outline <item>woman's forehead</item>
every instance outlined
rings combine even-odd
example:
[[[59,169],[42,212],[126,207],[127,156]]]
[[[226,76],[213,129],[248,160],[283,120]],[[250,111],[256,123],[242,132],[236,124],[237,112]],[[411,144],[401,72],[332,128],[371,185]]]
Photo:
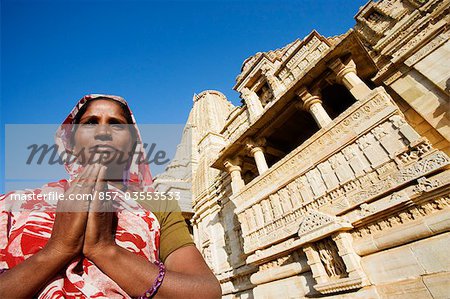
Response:
[[[119,103],[113,100],[107,99],[96,99],[89,103],[89,104],[83,116],[84,117],[90,115],[103,115],[108,116],[121,117],[125,118],[124,112],[122,108]]]

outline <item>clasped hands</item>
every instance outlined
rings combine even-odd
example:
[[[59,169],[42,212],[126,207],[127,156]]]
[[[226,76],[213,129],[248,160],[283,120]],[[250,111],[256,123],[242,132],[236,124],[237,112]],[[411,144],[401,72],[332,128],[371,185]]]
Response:
[[[99,163],[87,165],[79,177],[72,182],[70,188],[65,192],[64,196],[66,200],[60,200],[57,205],[57,210],[51,236],[46,247],[54,252],[73,258],[82,255],[93,261],[109,248],[116,246],[114,233],[115,233],[114,221],[115,213],[112,212],[112,201],[99,200],[99,193],[105,191],[106,182],[105,177],[107,167]],[[67,200],[70,194],[90,194],[90,200]]]

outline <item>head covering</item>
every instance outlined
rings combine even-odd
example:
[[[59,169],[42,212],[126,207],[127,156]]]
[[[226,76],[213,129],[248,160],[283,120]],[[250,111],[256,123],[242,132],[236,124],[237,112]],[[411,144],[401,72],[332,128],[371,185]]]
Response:
[[[148,163],[138,163],[140,157],[144,157],[145,153],[143,148],[141,135],[137,126],[134,116],[125,99],[119,96],[102,94],[90,94],[81,98],[68,115],[58,129],[55,136],[55,142],[58,146],[60,154],[70,152],[71,146],[71,140],[73,132],[72,127],[73,129],[74,122],[81,108],[90,101],[97,99],[104,98],[116,101],[123,104],[126,108],[131,116],[132,122],[130,125],[134,126],[136,133],[136,147],[131,161],[131,165],[125,169],[123,176],[123,183],[128,187],[134,190],[145,191],[153,191],[151,186],[153,182]],[[82,171],[82,166],[77,162],[68,163],[71,159],[65,159],[64,167],[70,176],[70,180],[72,180]]]

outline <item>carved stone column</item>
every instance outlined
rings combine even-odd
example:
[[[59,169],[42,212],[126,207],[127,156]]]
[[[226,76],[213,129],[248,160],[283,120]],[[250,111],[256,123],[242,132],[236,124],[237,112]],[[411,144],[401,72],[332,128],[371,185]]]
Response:
[[[254,157],[258,171],[260,175],[267,171],[269,167],[268,166],[264,155],[263,148],[264,144],[265,146],[265,139],[261,138],[257,139],[258,140],[247,139],[246,144],[247,148],[252,156]]]
[[[275,98],[279,96],[286,88],[285,87],[279,79],[274,75],[273,70],[270,66],[264,64],[261,68],[262,74],[266,77],[269,87],[271,88]]]
[[[247,106],[250,116],[250,120],[253,121],[263,113],[263,107],[261,102],[259,99],[258,95],[253,91],[246,87],[244,87],[241,92],[241,96],[244,100]]]
[[[360,257],[355,252],[352,245],[352,238],[349,232],[340,232],[333,237],[339,251],[339,254],[342,258],[345,264],[348,274],[350,278],[366,278],[365,274],[360,264]]]
[[[372,90],[358,77],[356,70],[356,65],[352,59],[345,63],[340,59],[338,58],[328,65],[333,71],[336,75],[336,79],[337,83],[342,84],[348,89],[357,100],[361,100],[365,98]]]
[[[302,88],[295,93],[300,97],[302,102],[299,106],[299,108],[303,109],[311,113],[311,114],[320,128],[324,127],[332,121],[330,117],[323,107],[321,99],[318,95],[312,95],[306,88]]]
[[[223,163],[225,167],[230,174],[231,178],[231,186],[233,194],[237,194],[245,185],[241,175],[241,168],[240,166],[242,162],[240,158],[233,158],[235,159],[227,160]]]
[[[303,247],[303,251],[304,251],[307,257],[307,262],[311,269],[314,278],[318,284],[325,283],[328,281],[328,276],[321,262],[320,257],[317,251],[313,248],[311,244],[308,244]]]

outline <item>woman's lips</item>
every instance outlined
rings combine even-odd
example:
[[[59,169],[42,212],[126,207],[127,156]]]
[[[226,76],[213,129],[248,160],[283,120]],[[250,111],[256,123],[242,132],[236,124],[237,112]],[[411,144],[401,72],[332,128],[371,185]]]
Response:
[[[92,147],[91,146],[90,150],[96,152],[105,152],[118,151],[115,147],[108,145],[96,145]]]

